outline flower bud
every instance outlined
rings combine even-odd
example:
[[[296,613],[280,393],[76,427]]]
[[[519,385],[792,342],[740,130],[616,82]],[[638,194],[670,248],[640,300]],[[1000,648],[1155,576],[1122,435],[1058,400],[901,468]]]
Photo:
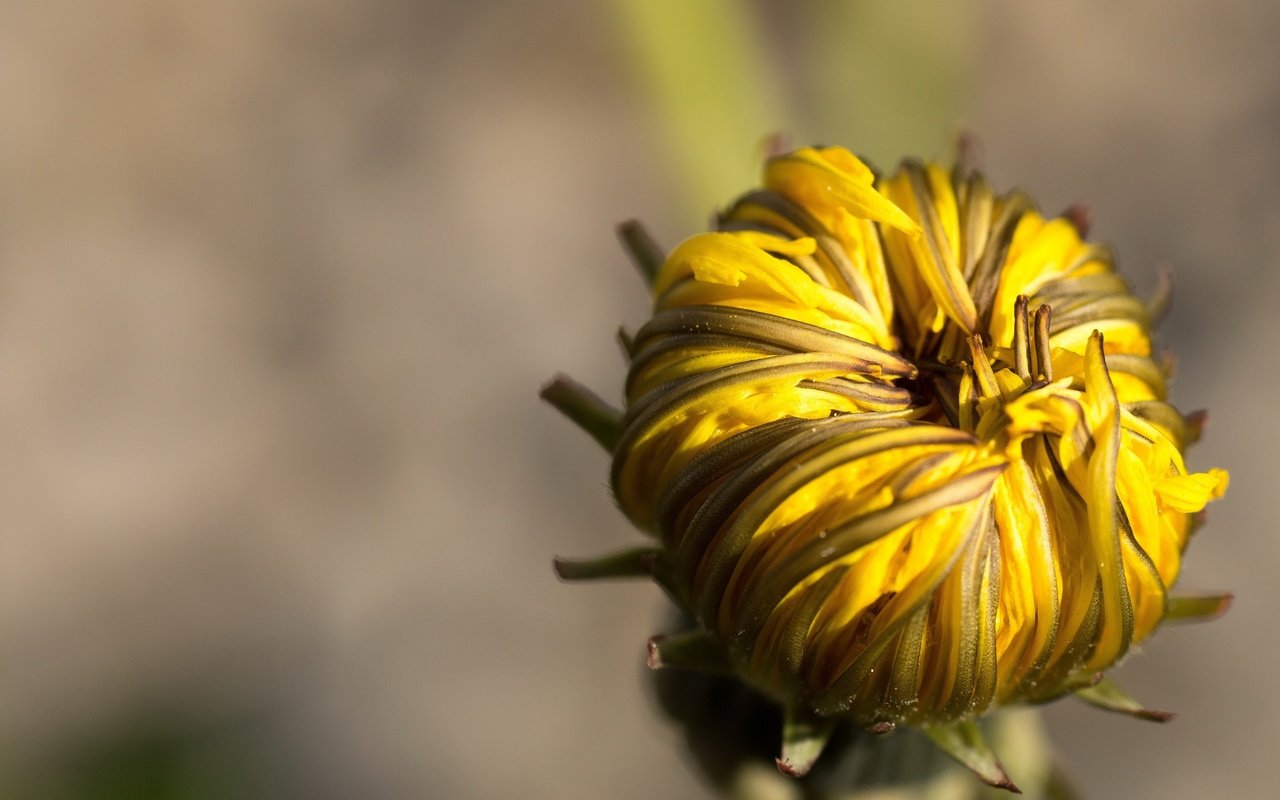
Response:
[[[733,674],[786,708],[783,768],[801,774],[817,756],[830,720],[850,720],[872,731],[915,725],[993,784],[1012,786],[972,723],[992,706],[1043,702],[1071,692],[1104,707],[1152,716],[1099,677],[1168,617],[1216,613],[1226,599],[1171,597],[1195,515],[1227,488],[1226,472],[1189,473],[1182,458],[1199,427],[1166,401],[1167,366],[1152,355],[1153,307],[1131,295],[1107,248],[1083,240],[1079,212],[1047,219],[1020,193],[997,195],[973,169],[909,162],[882,179],[847,150],[804,148],[769,160],[762,185],[720,213],[716,230],[687,239],[658,264],[653,243],[633,225],[624,239],[652,281],[654,316],[624,341],[630,364],[621,412],[563,379],[548,386],[547,396],[612,451],[611,485],[622,512],[655,540],[652,547],[597,562],[559,564],[564,577],[651,574],[701,627],[690,634],[651,643],[651,664],[719,670]]]

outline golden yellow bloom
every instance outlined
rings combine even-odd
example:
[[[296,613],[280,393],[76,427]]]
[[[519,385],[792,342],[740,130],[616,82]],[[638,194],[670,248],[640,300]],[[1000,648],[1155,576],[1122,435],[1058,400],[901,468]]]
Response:
[[[1099,677],[1169,616],[1205,615],[1221,608],[1221,598],[1171,598],[1195,514],[1227,488],[1226,472],[1189,473],[1182,458],[1200,425],[1166,402],[1167,367],[1152,357],[1153,310],[1130,294],[1105,247],[1085,241],[1072,218],[1045,219],[1021,193],[996,195],[975,171],[909,161],[883,179],[846,150],[805,148],[769,160],[762,185],[722,212],[717,231],[693,236],[662,260],[638,227],[624,235],[652,278],[654,317],[623,343],[630,359],[623,412],[613,412],[565,379],[548,386],[545,396],[598,435],[613,454],[612,483],[619,506],[658,545],[596,563],[559,562],[566,578],[649,573],[703,626],[699,632],[651,644],[653,663],[727,669],[787,707],[789,723],[781,766],[800,774],[817,755],[830,720],[847,717],[872,730],[915,724],[993,783],[1011,786],[970,722],[994,705],[1041,702],[1072,692],[1105,707],[1151,715]]]

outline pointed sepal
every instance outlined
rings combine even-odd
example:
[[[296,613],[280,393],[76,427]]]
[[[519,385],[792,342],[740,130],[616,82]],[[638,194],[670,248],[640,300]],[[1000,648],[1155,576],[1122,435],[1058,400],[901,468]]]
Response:
[[[624,357],[628,363],[632,360],[636,352],[636,347],[634,334],[627,330],[626,326],[619,326],[616,335],[617,342]]]
[[[820,717],[801,707],[789,706],[785,711],[783,724],[781,754],[775,760],[779,770],[784,774],[797,778],[806,775],[822,753],[834,730],[836,723],[834,719]]]
[[[1157,284],[1151,296],[1146,302],[1153,330],[1166,317],[1172,305],[1174,293],[1174,283],[1172,271],[1168,266],[1163,266],[1158,269],[1157,278]]]
[[[991,786],[1021,795],[1021,790],[1014,784],[998,758],[988,745],[977,723],[969,720],[954,723],[926,726],[923,730],[933,743],[949,756],[968,768],[981,780]]]
[[[663,250],[640,222],[636,220],[629,220],[618,225],[616,232],[624,248],[648,286],[652,286],[665,259]]]
[[[607,452],[612,453],[620,436],[622,412],[610,405],[589,389],[565,375],[558,375],[541,389],[540,396],[596,440]]]
[[[1081,239],[1087,238],[1092,227],[1092,212],[1090,207],[1082,202],[1077,202],[1063,212],[1062,217],[1072,224]]]
[[[1170,597],[1165,619],[1169,621],[1205,621],[1214,619],[1226,613],[1232,605],[1233,595],[1229,593],[1196,595],[1186,595]]]
[[[1074,696],[1085,702],[1102,709],[1125,714],[1149,721],[1164,722],[1176,715],[1170,712],[1146,708],[1108,678],[1103,678],[1094,685],[1077,691]]]
[[[679,669],[714,675],[732,675],[732,668],[724,647],[716,638],[706,631],[694,630],[671,636],[654,636],[649,639],[647,645],[647,666],[651,669]]]
[[[1186,441],[1184,446],[1188,446],[1196,443],[1201,439],[1209,420],[1208,410],[1200,409],[1191,412],[1185,415],[1184,419],[1186,427]]]
[[[593,559],[568,559],[556,557],[553,561],[553,568],[560,579],[567,581],[577,581],[651,576],[659,551],[655,548],[644,547],[627,550]]]

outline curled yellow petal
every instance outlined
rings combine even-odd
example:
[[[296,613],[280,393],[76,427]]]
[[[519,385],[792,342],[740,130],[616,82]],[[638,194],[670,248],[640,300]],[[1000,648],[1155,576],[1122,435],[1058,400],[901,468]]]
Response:
[[[1222,497],[1229,485],[1228,473],[1220,469],[1212,469],[1207,472],[1182,475],[1169,476],[1155,483],[1153,488],[1163,507],[1185,513],[1193,513],[1202,510],[1209,501]]]

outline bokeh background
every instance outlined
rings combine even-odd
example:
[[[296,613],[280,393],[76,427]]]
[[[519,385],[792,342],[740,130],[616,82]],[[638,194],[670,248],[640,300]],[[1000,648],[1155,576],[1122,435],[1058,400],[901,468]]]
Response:
[[[1235,590],[1236,608],[1214,625],[1170,628],[1126,663],[1119,677],[1141,700],[1182,714],[1160,727],[1062,702],[1048,713],[1051,732],[1079,785],[1093,797],[1265,797],[1274,785],[1277,638],[1276,490],[1280,209],[1280,6],[1267,1],[1022,3],[1015,0],[800,2],[285,0],[125,0],[107,5],[11,0],[0,11],[0,782],[11,798],[698,798],[708,796],[645,692],[642,642],[661,627],[665,600],[648,585],[562,586],[551,577],[551,554],[589,555],[637,541],[609,502],[604,454],[535,397],[541,383],[562,369],[613,397],[624,372],[611,335],[645,318],[644,290],[612,239],[615,222],[640,216],[667,245],[700,229],[709,211],[754,181],[764,134],[784,132],[797,142],[845,143],[886,167],[901,155],[945,156],[958,129],[977,133],[997,187],[1026,186],[1049,211],[1083,200],[1140,292],[1152,288],[1158,266],[1173,266],[1179,293],[1164,339],[1180,356],[1174,396],[1182,408],[1212,408],[1211,428],[1191,463],[1232,469],[1233,487],[1191,549],[1183,587]]]

